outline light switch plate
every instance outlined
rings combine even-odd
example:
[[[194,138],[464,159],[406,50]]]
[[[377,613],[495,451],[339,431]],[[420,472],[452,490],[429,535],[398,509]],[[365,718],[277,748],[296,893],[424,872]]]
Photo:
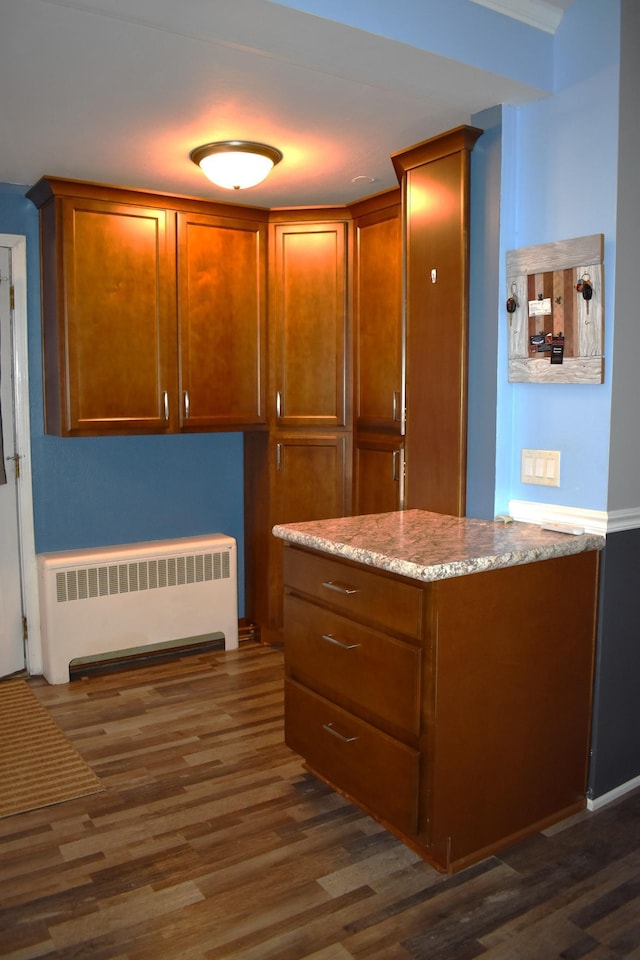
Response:
[[[521,482],[525,483],[560,487],[560,451],[529,449],[521,449]]]

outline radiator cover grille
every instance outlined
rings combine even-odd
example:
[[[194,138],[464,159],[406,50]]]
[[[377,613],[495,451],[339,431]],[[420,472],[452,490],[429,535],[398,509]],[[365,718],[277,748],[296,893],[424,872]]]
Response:
[[[229,551],[166,557],[155,559],[80,568],[56,572],[56,599],[58,603],[183,585],[228,579],[231,575]]]

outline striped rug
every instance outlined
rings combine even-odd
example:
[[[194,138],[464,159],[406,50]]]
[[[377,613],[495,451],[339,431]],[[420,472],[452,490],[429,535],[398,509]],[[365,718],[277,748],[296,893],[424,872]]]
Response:
[[[99,779],[78,754],[74,747],[31,691],[24,679],[0,681],[0,818],[98,792],[104,789]]]

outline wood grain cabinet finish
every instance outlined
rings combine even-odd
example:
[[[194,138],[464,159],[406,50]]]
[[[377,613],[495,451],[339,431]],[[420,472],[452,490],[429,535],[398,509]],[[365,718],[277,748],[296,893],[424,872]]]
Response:
[[[43,323],[46,432],[63,435],[162,432],[171,427],[170,401],[175,400],[177,379],[175,329],[174,222],[165,209],[86,198],[56,197],[42,211]]]
[[[468,341],[470,154],[482,130],[465,125],[393,156],[393,162],[403,185],[406,226],[405,278],[406,300],[406,458],[405,507],[463,516],[466,508],[466,452]]]
[[[247,616],[260,625],[262,642],[269,643],[282,643],[283,602],[282,543],[270,533],[275,524],[312,520],[319,520],[348,515],[350,511],[351,437],[347,432],[300,430],[274,431],[269,435],[256,432],[245,435],[244,452],[245,496],[245,529],[247,553],[245,592]]]
[[[378,432],[373,434],[355,433],[354,441],[353,515],[358,515],[391,512],[402,509],[404,501],[405,451],[404,438]]]
[[[585,807],[596,621],[598,552],[590,552],[427,583],[410,580],[288,543],[284,548],[285,592],[285,734],[288,745],[302,755],[310,770],[372,814],[440,870],[454,872]]]
[[[348,494],[347,485],[350,445],[346,434],[320,430],[312,434],[306,431],[288,431],[275,433],[271,442],[271,479],[270,486],[271,502],[270,529],[274,524],[323,519],[346,515],[348,511]],[[270,569],[271,573],[268,626],[280,631],[282,624],[283,585],[282,572],[282,542],[271,536],[270,541]]]
[[[272,269],[270,287],[271,306],[270,315],[271,331],[272,402],[275,407],[274,424],[279,427],[343,428],[347,426],[348,327],[347,306],[347,221],[273,224],[271,239]]]
[[[404,501],[405,345],[402,304],[402,259],[403,255],[401,195],[398,189],[352,205],[354,237],[354,423],[353,514],[369,514],[402,509]]]
[[[199,429],[235,429],[266,422],[264,403],[266,224],[249,218],[241,207],[226,216],[213,214],[219,205],[46,177],[27,193],[40,210],[43,305],[43,338],[46,432],[64,436],[159,433]]]
[[[266,225],[257,222],[202,214],[178,213],[178,314],[180,357],[181,429],[239,429],[266,422]]]
[[[397,434],[404,431],[404,345],[402,303],[402,260],[403,250],[401,197],[398,189],[352,206],[354,237],[354,428],[357,433],[383,432]]]
[[[417,750],[386,734],[377,727],[362,720],[355,714],[341,709],[335,702],[321,697],[291,679],[285,679],[285,735],[287,744],[305,757],[316,772],[331,783],[339,783],[345,793],[375,810],[380,817],[408,835],[414,831],[417,821],[417,794],[419,755]]]
[[[245,529],[248,559],[245,595],[247,615],[260,625],[262,641],[281,643],[283,599],[282,543],[270,534],[274,524],[345,516],[351,512],[352,490],[351,313],[348,302],[350,220],[346,212],[329,208],[274,214],[270,227],[269,304],[269,437],[245,434]]]

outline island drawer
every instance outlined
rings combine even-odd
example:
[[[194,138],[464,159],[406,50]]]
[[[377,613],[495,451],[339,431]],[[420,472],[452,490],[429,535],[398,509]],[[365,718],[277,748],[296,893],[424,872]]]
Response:
[[[285,739],[288,746],[303,757],[311,769],[341,791],[402,832],[409,834],[416,832],[419,758],[418,752],[288,678],[285,682]]]
[[[346,615],[412,637],[419,637],[421,632],[423,601],[423,592],[420,586],[415,586],[367,569],[342,563],[338,560],[291,547],[284,549],[284,588],[305,594],[337,609]]]
[[[420,672],[422,651],[419,646],[381,633],[342,616],[335,612],[293,595],[286,595],[285,600],[285,662],[288,675],[396,735],[418,736],[420,724]]]

